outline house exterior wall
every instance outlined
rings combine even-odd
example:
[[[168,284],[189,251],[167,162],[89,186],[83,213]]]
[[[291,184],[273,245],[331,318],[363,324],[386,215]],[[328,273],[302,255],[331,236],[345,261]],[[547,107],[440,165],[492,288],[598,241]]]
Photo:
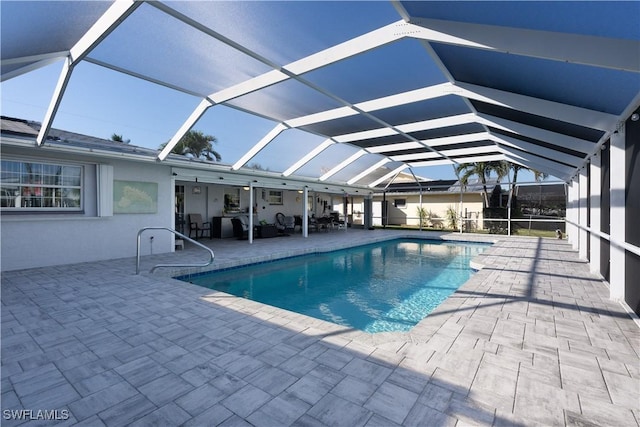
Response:
[[[136,256],[136,236],[139,229],[148,226],[158,226],[171,227],[173,219],[172,184],[170,167],[151,163],[147,164],[125,160],[99,159],[76,155],[49,153],[40,148],[36,153],[18,149],[14,151],[3,146],[3,158],[9,157],[43,162],[61,160],[84,165],[83,191],[84,197],[84,213],[3,212],[1,216],[1,235],[2,271],[129,257]],[[109,216],[99,216],[97,203],[100,185],[96,170],[101,163],[113,166],[113,180],[117,180],[158,183],[157,212],[149,214],[113,214]],[[168,232],[150,231],[142,236],[141,254],[168,252],[172,250],[172,237]],[[148,238],[153,235],[153,242]]]
[[[278,212],[288,216],[303,215],[303,194],[290,190],[283,190],[283,205],[270,205],[268,199],[268,191],[274,189],[264,188],[266,189],[258,188],[257,187],[254,201],[257,206],[256,215],[257,213],[257,221],[265,220],[268,223],[275,223],[276,221],[275,217]],[[265,198],[261,197],[264,189]]]
[[[418,210],[420,206],[420,194],[409,194],[394,193],[385,195],[388,203],[388,225],[400,225],[419,226],[420,222]],[[460,193],[422,193],[422,207],[433,214],[430,226],[448,228],[446,213],[450,206],[458,212],[460,203]],[[463,193],[463,201],[462,212],[466,217],[477,221],[470,222],[474,227],[483,228],[483,218],[482,214],[483,202],[481,194],[477,193]],[[375,195],[373,199],[373,225],[382,225],[382,195]],[[404,206],[398,205],[397,200],[405,200]]]
[[[244,190],[243,186],[215,184],[211,183],[177,181],[176,184],[185,186],[185,206],[184,211],[185,215],[192,213],[198,213],[209,222],[212,217],[227,216],[231,217],[241,214],[246,214],[250,206],[250,190]],[[304,210],[303,195],[296,190],[287,190],[277,189],[282,192],[282,204],[270,204],[268,197],[269,191],[275,189],[269,188],[255,187],[254,192],[254,198],[253,203],[255,208],[254,217],[255,224],[263,220],[269,223],[276,223],[276,213],[282,213],[286,216],[302,215]],[[329,194],[310,192],[309,215],[321,216],[331,210],[332,205],[331,200],[343,200]],[[231,213],[223,212],[224,204],[224,194],[228,191],[232,192],[239,191],[240,197],[240,213]],[[193,187],[199,187],[200,191],[194,192]],[[327,206],[326,212],[323,205],[326,200]]]

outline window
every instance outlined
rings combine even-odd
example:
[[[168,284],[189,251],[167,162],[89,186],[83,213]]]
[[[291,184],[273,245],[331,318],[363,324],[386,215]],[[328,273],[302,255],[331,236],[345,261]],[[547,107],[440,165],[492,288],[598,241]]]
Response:
[[[236,188],[231,189],[226,189],[224,196],[224,213],[240,213],[240,190]]]
[[[269,205],[283,205],[283,192],[279,190],[269,190],[268,193],[268,197],[267,202],[268,200]]]
[[[406,199],[394,199],[394,206],[397,208],[405,208],[406,206]]]
[[[80,211],[82,207],[82,182],[83,170],[82,166],[66,164],[41,163],[10,160],[1,160],[0,193],[2,210],[18,209],[50,211]]]

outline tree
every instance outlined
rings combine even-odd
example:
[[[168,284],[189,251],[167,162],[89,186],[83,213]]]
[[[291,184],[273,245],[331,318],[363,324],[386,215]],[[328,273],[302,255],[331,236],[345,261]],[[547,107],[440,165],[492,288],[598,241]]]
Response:
[[[469,179],[473,176],[478,176],[483,186],[483,194],[484,206],[488,208],[489,204],[487,186],[487,180],[493,171],[497,176],[498,181],[499,181],[508,174],[508,169],[505,162],[496,161],[492,162],[479,162],[462,164],[454,168],[459,179],[460,183],[464,188],[468,185]]]
[[[454,230],[458,228],[458,215],[454,207],[450,205],[446,212],[446,216],[447,222],[449,227]]]
[[[490,196],[489,201],[489,207],[492,208],[502,208],[502,188],[500,184],[497,184],[493,189]]]
[[[113,133],[111,137],[111,140],[117,142],[128,144],[130,143],[130,139],[125,140],[123,139],[123,135],[119,134]]]
[[[547,178],[548,174],[540,172],[536,170],[525,167],[518,164],[508,163],[510,171],[513,171],[513,178],[511,182],[512,186],[516,184],[518,176],[518,172],[522,170],[529,171],[533,173],[535,181],[539,182]]]
[[[417,208],[417,212],[419,219],[420,224],[420,228],[424,227],[428,227],[432,226],[432,222],[433,214],[431,210],[427,210],[426,208],[422,206],[418,206]]]
[[[250,169],[261,171],[269,171],[269,168],[267,167],[263,167],[261,164],[254,162],[247,164],[247,167]]]
[[[513,177],[510,183],[509,194],[509,199],[508,204],[514,211],[516,216],[520,215],[521,213],[516,195],[515,194],[515,186],[517,185],[518,175],[519,171],[530,171],[534,176],[535,181],[539,182],[547,178],[548,174],[517,164],[513,163],[508,163],[509,170],[513,172]]]
[[[210,160],[220,161],[222,158],[220,154],[213,149],[213,143],[217,143],[217,138],[214,136],[204,134],[202,131],[190,130],[182,137],[171,151],[173,153],[183,155],[190,154],[195,158],[203,158]],[[163,149],[168,143],[163,143],[160,148]]]
[[[515,163],[506,162],[508,166],[508,170],[513,171],[513,178],[510,184],[510,201],[514,197],[515,189],[515,185],[517,184],[518,174],[519,171],[529,171],[534,174],[534,179],[537,183],[547,178],[549,175],[545,173],[532,169],[526,167]]]

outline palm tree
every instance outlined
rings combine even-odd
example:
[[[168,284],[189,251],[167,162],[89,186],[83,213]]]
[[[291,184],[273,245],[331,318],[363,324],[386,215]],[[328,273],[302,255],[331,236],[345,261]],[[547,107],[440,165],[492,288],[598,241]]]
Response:
[[[217,142],[217,138],[214,136],[204,134],[202,131],[190,130],[182,137],[171,151],[173,153],[183,155],[190,154],[195,158],[201,158],[203,157],[208,160],[220,161],[222,157],[218,152],[214,150],[212,144]],[[163,143],[160,148],[163,149],[168,143]]]
[[[487,180],[493,171],[497,175],[498,182],[509,172],[505,162],[494,161],[492,162],[477,162],[458,165],[455,169],[456,174],[458,177],[461,186],[466,187],[470,178],[473,176],[478,176],[483,186],[483,192],[484,206],[488,208],[489,204],[487,186]]]
[[[519,171],[523,170],[532,172],[534,176],[535,182],[539,182],[547,178],[548,174],[516,164],[512,163],[508,163],[509,169],[513,171],[513,178],[511,182],[512,186],[516,184]]]
[[[515,192],[515,187],[517,183],[518,175],[518,171],[530,171],[534,175],[534,179],[537,183],[547,178],[549,175],[545,173],[514,163],[506,162],[509,170],[513,171],[513,179],[511,180],[509,192],[509,202],[510,204]]]

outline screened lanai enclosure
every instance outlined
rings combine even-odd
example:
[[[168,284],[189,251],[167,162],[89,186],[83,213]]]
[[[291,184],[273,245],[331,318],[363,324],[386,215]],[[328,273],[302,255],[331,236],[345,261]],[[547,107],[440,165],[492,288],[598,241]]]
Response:
[[[246,2],[120,1],[2,2],[2,82],[45,68],[57,65],[60,74],[34,144],[43,146],[81,67],[95,67],[182,94],[192,101],[191,111],[175,111],[176,126],[165,140],[152,141],[154,146],[169,141],[156,157],[161,163],[184,134],[213,120],[222,112],[260,119],[260,136],[242,137],[243,126],[238,126],[238,153],[215,167],[229,173],[240,173],[259,165],[282,178],[361,189],[369,194],[387,187],[401,171],[429,177],[430,168],[502,160],[543,172],[567,183],[567,236],[590,266],[610,283],[611,298],[625,300],[634,311],[640,311],[640,259],[640,228],[631,226],[640,213],[640,24],[640,1],[518,2],[431,2],[427,1],[355,2]],[[153,127],[153,118],[140,114],[139,122]]]

